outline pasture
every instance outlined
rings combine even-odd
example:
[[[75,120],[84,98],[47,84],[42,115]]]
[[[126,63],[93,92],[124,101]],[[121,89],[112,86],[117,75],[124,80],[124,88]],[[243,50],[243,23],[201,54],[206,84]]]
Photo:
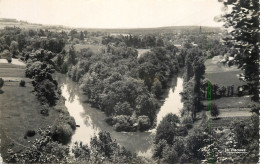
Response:
[[[207,100],[202,101],[203,105],[204,105],[206,110],[208,110],[208,105],[213,103],[217,105],[218,108],[220,113],[217,120],[211,117],[210,112],[211,111],[206,111],[207,118],[212,118],[208,120],[208,124],[212,127],[214,128],[221,127],[230,127],[232,122],[235,120],[240,120],[240,121],[249,119],[252,114],[250,111],[250,105],[252,105],[251,98],[250,96],[245,96],[241,97],[224,97],[217,99],[209,101]],[[242,70],[238,69],[237,66],[233,66],[229,67],[220,63],[221,57],[217,56],[211,59],[207,59],[205,62],[206,69],[205,72],[205,78],[209,79],[212,83],[213,84],[217,84],[219,87],[224,86],[229,86],[234,85],[234,92],[237,93],[237,87],[240,86],[245,85],[246,83],[240,80],[238,75],[242,73]]]
[[[205,74],[205,78],[209,79],[213,84],[217,84],[219,86],[229,86],[234,85],[235,93],[237,88],[237,87],[246,84],[244,81],[239,80],[239,74],[241,74],[243,72],[235,66],[233,66],[229,67],[222,64],[217,61],[213,59],[207,59],[205,62],[206,69]]]
[[[31,80],[25,77],[25,67],[18,66],[13,64],[6,64],[0,63],[0,75],[5,81],[4,85],[1,89],[0,98],[0,105],[1,111],[0,120],[1,153],[4,159],[7,154],[7,150],[10,148],[15,151],[19,151],[30,145],[30,142],[36,139],[39,135],[38,136],[37,132],[35,136],[24,139],[27,130],[34,130],[36,131],[40,128],[44,128],[52,124],[57,116],[56,111],[52,110],[49,111],[49,116],[44,116],[40,113],[41,105],[33,91],[33,87],[31,83]],[[26,87],[20,87],[19,83],[21,79],[26,80]]]

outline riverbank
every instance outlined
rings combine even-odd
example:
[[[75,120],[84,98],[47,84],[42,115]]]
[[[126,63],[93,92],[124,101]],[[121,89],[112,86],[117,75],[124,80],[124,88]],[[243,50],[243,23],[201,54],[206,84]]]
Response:
[[[77,125],[80,125],[76,129],[75,133],[72,137],[71,143],[76,141],[80,141],[85,144],[89,144],[91,138],[100,131],[106,131],[110,133],[112,138],[116,140],[116,142],[123,146],[128,150],[132,152],[136,153],[140,156],[151,158],[152,154],[153,144],[155,135],[156,121],[154,127],[150,130],[142,132],[139,131],[135,132],[116,132],[113,127],[106,123],[106,114],[100,110],[94,108],[87,102],[88,98],[81,90],[76,82],[73,82],[70,78],[63,74],[55,73],[54,79],[56,79],[61,86],[62,96],[66,98],[65,104],[69,111],[70,115],[74,117]],[[160,99],[160,106],[170,103],[170,106],[167,107],[167,111],[160,115],[160,119],[169,113],[174,112],[175,114],[175,103],[164,101],[169,101],[176,100],[181,101],[181,96],[178,92],[182,86],[181,80],[182,76],[182,71],[177,75],[173,76],[171,80],[168,83],[168,87],[162,91],[163,93]],[[176,96],[176,94],[180,98],[171,98],[168,96]],[[158,112],[159,114],[160,109],[159,107]]]
[[[1,104],[0,105],[0,127],[1,149],[1,155],[5,163],[9,158],[11,152],[18,153],[31,146],[31,143],[35,140],[40,138],[40,136],[37,132],[38,129],[45,129],[48,127],[55,127],[57,123],[61,123],[68,124],[66,118],[70,117],[64,104],[64,100],[61,96],[54,107],[45,107],[48,111],[48,115],[41,114],[42,106],[40,102],[37,98],[34,88],[31,83],[31,79],[25,77],[25,66],[18,65],[6,63],[0,63],[0,76],[4,79],[5,83],[1,90],[0,99]],[[26,82],[25,87],[20,87],[20,80],[24,80]],[[28,131],[32,131],[36,133],[31,136],[27,136]]]

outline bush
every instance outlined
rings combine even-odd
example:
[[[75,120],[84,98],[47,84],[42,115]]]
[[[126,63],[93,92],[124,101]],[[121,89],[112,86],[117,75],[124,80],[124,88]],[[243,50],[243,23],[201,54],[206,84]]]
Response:
[[[52,137],[54,141],[58,141],[63,144],[66,144],[70,142],[71,138],[71,137],[73,133],[72,129],[69,124],[62,123],[58,123],[54,129],[54,133],[53,133]]]
[[[37,90],[37,95],[39,99],[43,104],[46,103],[51,104],[49,105],[54,105],[56,101],[57,97],[57,93],[55,92],[57,88],[55,84],[49,80],[47,78],[46,80],[42,80],[44,81],[38,83],[38,84],[35,88],[36,92]]]
[[[78,143],[79,142],[75,142],[72,149],[72,152],[77,160],[81,161],[85,161],[85,162],[89,160],[90,158],[90,150],[88,146],[89,145],[83,145],[82,142]]]
[[[151,126],[151,124],[150,120],[148,116],[139,116],[138,119],[139,130],[142,131],[148,130]]]
[[[124,103],[119,102],[115,105],[114,110],[117,116],[118,115],[131,115],[133,110],[128,102],[122,102]]]
[[[178,158],[178,154],[174,149],[174,148],[170,146],[166,146],[163,150],[163,161],[167,163],[177,163]]]
[[[176,131],[176,136],[184,136],[188,135],[188,130],[186,126],[181,126],[177,128]]]
[[[130,116],[122,115],[118,115],[120,116],[115,116],[113,119],[113,123],[116,131],[136,131],[136,129],[133,125],[133,123],[130,118]]]
[[[45,116],[48,116],[49,114],[49,107],[45,105],[44,104],[41,108],[40,113]]]
[[[191,129],[193,125],[193,122],[192,117],[188,116],[186,117],[182,120],[182,122],[186,127],[187,129]]]
[[[23,87],[25,87],[25,81],[23,80],[20,81],[20,86]]]
[[[155,145],[153,157],[155,157],[162,158],[163,150],[167,145],[167,141],[163,139],[162,140],[158,140],[160,141],[156,144]]]
[[[0,78],[0,89],[3,87],[4,83],[4,82],[3,78]]]
[[[212,103],[213,104],[208,104],[211,105],[211,113],[210,111],[211,115],[211,116],[215,117],[216,119],[219,114],[219,110],[216,104]]]
[[[37,133],[33,130],[29,130],[26,132],[26,136],[31,137],[32,137]]]

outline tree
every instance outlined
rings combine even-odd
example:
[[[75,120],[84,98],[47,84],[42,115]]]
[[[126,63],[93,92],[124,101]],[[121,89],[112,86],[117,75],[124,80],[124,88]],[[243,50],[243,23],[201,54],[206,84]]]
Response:
[[[252,98],[255,102],[259,100],[259,88],[258,90],[259,82],[259,39],[259,0],[218,0],[223,3],[227,10],[228,8],[232,8],[231,12],[226,12],[220,20],[225,22],[224,26],[231,29],[230,33],[231,37],[225,38],[227,44],[232,45],[231,49],[235,49],[238,50],[238,54],[235,57],[235,59],[239,65],[239,66],[244,72],[244,77],[247,82],[249,94],[254,94]]]
[[[211,116],[215,117],[216,119],[219,114],[219,110],[216,104],[212,103],[213,104],[208,104],[211,105],[211,111],[210,112]]]
[[[159,98],[162,92],[162,85],[160,81],[160,79],[159,81],[156,77],[155,83],[154,81],[152,88],[152,91],[155,95],[158,99]]]
[[[114,110],[117,115],[131,115],[133,111],[133,110],[128,102],[122,102],[124,103],[119,102],[115,105]]]
[[[23,80],[20,81],[20,86],[23,87],[25,87],[25,81]]]
[[[0,89],[3,87],[4,83],[4,82],[3,78],[0,78]]]
[[[80,34],[80,38],[79,39],[83,41],[84,39],[84,34],[81,30]]]
[[[16,56],[17,58],[18,53],[19,55],[18,47],[18,43],[16,41],[12,41],[10,47],[10,53],[13,55],[11,56],[15,58]]]
[[[74,46],[71,46],[69,50],[68,59],[68,65],[73,64],[71,65],[75,65],[77,63],[76,56],[76,52]]]
[[[4,50],[1,55],[1,57],[6,59],[8,62],[9,63],[13,62],[12,61],[12,57],[9,51],[10,50]]]
[[[162,139],[164,139],[166,140],[168,144],[172,144],[176,131],[177,123],[179,123],[180,122],[179,117],[175,114],[169,113],[171,114],[166,115],[160,123],[157,128],[155,140],[156,144],[157,143]]]
[[[163,150],[163,161],[167,163],[177,163],[178,159],[178,154],[175,149],[171,146],[169,146],[167,145]]]

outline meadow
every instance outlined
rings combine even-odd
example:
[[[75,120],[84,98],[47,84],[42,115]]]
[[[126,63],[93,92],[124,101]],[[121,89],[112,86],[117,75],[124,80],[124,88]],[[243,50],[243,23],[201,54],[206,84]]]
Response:
[[[216,104],[220,112],[220,113],[217,119],[214,119],[216,118],[210,116],[210,111],[207,111],[206,114],[208,118],[212,118],[208,121],[208,124],[214,128],[215,127],[230,127],[232,122],[235,120],[244,120],[249,119],[252,114],[250,111],[249,105],[252,104],[250,96],[246,96],[240,97],[235,96],[233,97],[222,97],[218,99],[212,100],[206,100],[202,101],[203,105],[209,110],[209,105],[214,103],[215,104]],[[229,86],[234,85],[234,92],[236,95],[237,91],[237,87],[240,86],[245,85],[246,83],[240,80],[238,75],[242,73],[243,72],[239,69],[238,69],[236,65],[229,67],[220,63],[220,58],[217,56],[211,59],[207,59],[205,62],[206,69],[205,78],[209,79],[210,80],[212,84],[216,84],[221,87],[222,86]]]
[[[31,83],[31,80],[25,77],[25,67],[18,66],[13,64],[6,64],[0,63],[0,75],[5,81],[5,85],[1,88],[2,92],[0,93],[1,111],[0,120],[1,118],[0,127],[0,132],[2,141],[1,144],[1,149],[6,150],[11,149],[17,152],[25,148],[31,144],[29,143],[33,141],[40,136],[36,132],[36,135],[32,137],[24,138],[25,135],[28,130],[34,130],[36,131],[40,128],[45,128],[48,126],[53,124],[57,116],[56,111],[52,110],[49,111],[49,117],[44,116],[40,113],[41,105],[33,91],[34,88]],[[27,82],[25,87],[21,87],[19,83],[21,79]],[[2,157],[5,158],[8,152],[2,152]]]

